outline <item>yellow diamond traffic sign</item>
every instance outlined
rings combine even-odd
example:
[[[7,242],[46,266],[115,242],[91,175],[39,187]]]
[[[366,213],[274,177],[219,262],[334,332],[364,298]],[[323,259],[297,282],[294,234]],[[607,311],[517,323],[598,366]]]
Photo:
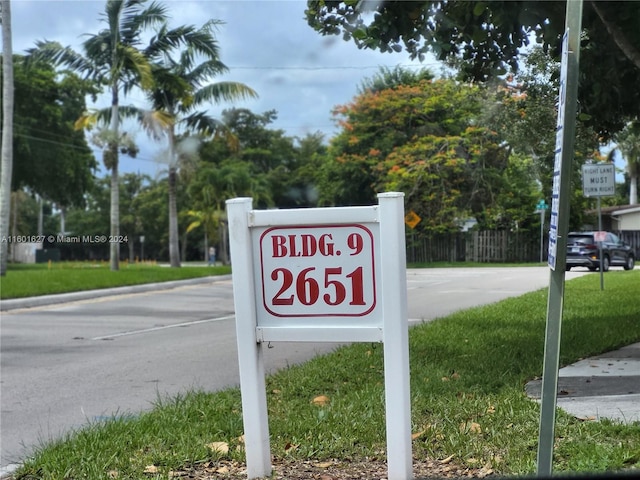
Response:
[[[414,229],[417,224],[421,221],[421,219],[414,211],[410,211],[405,215],[404,219],[406,224],[412,229]]]

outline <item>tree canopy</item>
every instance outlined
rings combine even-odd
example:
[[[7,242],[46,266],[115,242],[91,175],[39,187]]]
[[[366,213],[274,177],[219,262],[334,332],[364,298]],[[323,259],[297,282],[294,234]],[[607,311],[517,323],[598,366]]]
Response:
[[[17,54],[14,58],[15,105],[14,116],[14,159],[12,188],[16,190],[25,187],[60,206],[68,206],[82,203],[84,194],[90,186],[97,164],[82,131],[74,130],[74,123],[86,110],[85,96],[97,92],[92,84],[69,72],[59,75],[50,63],[44,62],[34,62],[27,66]]]
[[[406,50],[413,58],[423,59],[427,52],[432,52],[437,59],[454,62],[459,69],[461,78],[482,82],[518,69],[521,54],[533,40],[542,45],[544,51],[558,58],[565,25],[566,1],[479,1],[471,2],[449,1],[408,1],[394,0],[377,2],[308,0],[306,13],[308,24],[323,35],[342,34],[345,39],[354,41],[358,47],[390,52]],[[584,5],[581,44],[579,96],[581,119],[596,129],[605,141],[622,128],[629,119],[637,118],[640,104],[640,19],[640,2],[610,1],[586,1]]]
[[[350,104],[338,107],[336,111],[342,130],[330,143],[327,161],[320,167],[320,203],[341,205],[356,204],[370,204],[375,201],[375,192],[392,190],[405,192],[407,207],[423,219],[418,228],[424,232],[456,231],[467,218],[474,217],[483,228],[507,228],[525,223],[538,194],[535,179],[523,166],[524,159],[511,166],[508,146],[498,134],[481,123],[484,111],[497,100],[483,89],[449,80],[420,80],[413,85],[402,85],[377,91],[367,90],[356,97]],[[506,194],[515,183],[519,185],[520,199],[510,199]]]

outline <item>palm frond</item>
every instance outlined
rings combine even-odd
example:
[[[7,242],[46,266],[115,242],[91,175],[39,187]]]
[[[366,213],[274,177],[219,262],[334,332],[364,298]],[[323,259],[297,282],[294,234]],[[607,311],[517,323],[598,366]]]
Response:
[[[42,61],[58,66],[64,66],[81,74],[88,78],[93,71],[93,65],[84,57],[68,46],[64,48],[59,42],[43,40],[36,42],[36,47],[27,50],[26,61],[28,65],[32,63]]]
[[[166,22],[168,18],[167,9],[162,5],[154,1],[147,8],[143,9],[143,6],[146,0],[130,0],[125,2],[125,6],[122,10],[119,24],[118,26],[121,37],[120,41],[125,44],[136,46],[141,44],[140,36],[141,32],[147,28]]]
[[[181,26],[169,30],[165,23],[158,31],[154,37],[153,36],[148,46],[145,50],[146,56],[154,61],[158,61],[165,57],[173,51],[187,46],[189,44],[184,40],[195,31],[195,27],[191,26]]]
[[[113,40],[110,32],[106,29],[94,35],[88,35],[88,37],[82,44],[85,56],[90,62],[96,73],[100,71],[103,77],[108,76],[108,73],[113,62],[112,52],[113,46]]]
[[[138,85],[144,89],[151,89],[154,84],[154,79],[151,65],[145,55],[137,49],[131,46],[125,45],[121,45],[119,49],[119,58],[121,62],[119,70],[125,73],[134,72],[133,78],[123,84],[125,93],[131,90],[132,87]]]
[[[224,101],[232,101],[258,97],[257,92],[244,84],[236,82],[216,82],[208,85],[198,90],[195,96],[195,103],[199,104],[210,101],[217,103]]]
[[[201,112],[195,112],[190,115],[183,117],[181,121],[189,129],[204,135],[212,135],[226,128],[224,123],[200,111]]]
[[[199,87],[208,82],[211,78],[229,71],[228,67],[218,59],[210,59],[199,64],[189,70],[184,72],[187,79],[191,85]],[[191,52],[184,51],[181,55],[180,65],[185,65],[188,60],[182,58],[191,54]]]
[[[92,130],[95,125],[96,125],[98,121],[97,117],[94,112],[86,112],[74,122],[74,130]]]

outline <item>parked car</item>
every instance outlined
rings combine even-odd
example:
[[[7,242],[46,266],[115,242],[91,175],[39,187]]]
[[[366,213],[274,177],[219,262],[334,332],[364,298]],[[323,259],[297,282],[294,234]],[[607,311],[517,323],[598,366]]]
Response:
[[[630,270],[634,268],[635,264],[635,257],[631,246],[620,240],[618,236],[609,232],[572,232],[568,234],[567,243],[567,247],[566,270],[569,271],[573,267],[581,266],[586,267],[593,271],[600,269],[600,245],[602,248],[602,271],[608,271],[610,266],[621,266],[626,270]],[[595,239],[605,238],[600,242]]]

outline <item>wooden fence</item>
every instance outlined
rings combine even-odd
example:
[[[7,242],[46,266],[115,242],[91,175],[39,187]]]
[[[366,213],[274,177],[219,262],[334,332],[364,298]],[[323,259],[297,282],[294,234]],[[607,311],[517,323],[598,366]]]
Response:
[[[458,262],[503,263],[536,262],[547,262],[548,239],[545,232],[541,249],[540,234],[530,233],[519,233],[504,231],[473,231],[420,237],[412,232],[408,234],[406,241],[407,245],[407,263]],[[632,246],[636,253],[636,258],[640,258],[640,231],[617,232],[621,239]]]
[[[635,259],[640,261],[640,231],[621,231],[617,233],[621,239],[628,244],[631,245],[635,252],[636,256]]]

